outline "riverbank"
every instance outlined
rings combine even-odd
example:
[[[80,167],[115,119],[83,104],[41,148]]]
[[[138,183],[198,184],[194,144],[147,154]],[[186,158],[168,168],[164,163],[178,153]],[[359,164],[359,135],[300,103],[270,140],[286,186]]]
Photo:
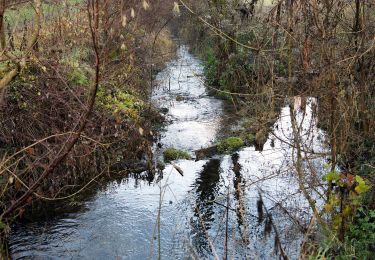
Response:
[[[41,0],[33,0],[34,26],[23,34],[13,29],[0,44],[7,61],[0,64],[2,99],[2,132],[8,151],[0,165],[2,190],[0,228],[4,235],[11,233],[9,246],[13,257],[100,258],[239,258],[262,259],[349,258],[370,259],[374,251],[374,132],[375,120],[374,99],[374,6],[364,1],[325,1],[309,5],[301,1],[252,1],[242,5],[235,1],[177,1],[168,6],[161,0],[152,7],[156,17],[147,15],[152,4],[142,0],[136,3],[91,0],[87,6],[77,5],[78,15],[69,8],[41,24]],[[18,223],[10,230],[10,220],[27,216],[25,210],[43,200],[55,201],[62,199],[81,206],[55,215],[51,220],[32,215],[27,223]],[[175,49],[164,26],[173,18],[180,17],[171,27],[200,59],[196,58],[184,44],[178,48],[177,56],[172,58]],[[116,181],[99,185],[102,189],[97,192],[81,193],[90,186],[107,178],[115,172],[120,176]],[[164,123],[159,133],[154,128],[162,119]],[[233,113],[227,113],[224,103],[233,107]],[[0,26],[0,36],[4,36],[4,26]],[[71,198],[82,195],[79,202]]]
[[[368,259],[373,252],[372,234],[375,227],[373,223],[374,207],[374,164],[375,160],[373,131],[369,131],[374,122],[374,77],[373,46],[374,24],[373,6],[358,1],[348,4],[338,0],[332,5],[326,4],[318,5],[311,9],[304,2],[278,3],[252,1],[246,4],[227,2],[204,3],[197,1],[180,1],[182,6],[179,26],[181,35],[199,57],[204,61],[206,81],[215,94],[232,102],[243,118],[242,132],[237,133],[233,140],[242,141],[247,137],[259,144],[263,143],[255,140],[267,140],[268,135],[273,136],[272,124],[280,113],[280,107],[285,97],[300,96],[303,108],[309,97],[317,97],[318,126],[327,132],[326,143],[330,148],[329,160],[326,164],[326,183],[320,184],[325,188],[320,197],[325,201],[324,210],[318,210],[309,191],[305,193],[317,222],[311,223],[312,235],[308,235],[304,245],[303,257],[346,257],[353,255],[359,258]],[[298,140],[289,142],[296,150],[295,170],[302,183],[310,183],[304,176],[313,169],[302,170],[304,164],[310,164],[310,157],[304,157],[305,148],[295,144]],[[355,26],[348,28],[352,33],[344,36],[341,32],[347,28],[344,21],[334,21],[333,17],[343,15]],[[216,146],[200,152],[208,154],[218,150]],[[365,234],[360,236],[358,230],[366,224]],[[321,28],[317,19],[323,22]],[[362,45],[358,46],[360,37]],[[358,52],[363,54],[359,59]],[[291,110],[296,108],[291,104]],[[319,237],[316,241],[313,236]],[[298,127],[293,130],[300,131]]]
[[[150,178],[155,172],[149,163],[153,157],[151,150],[156,134],[153,129],[164,119],[149,103],[153,77],[152,72],[162,69],[165,63],[175,56],[176,47],[169,30],[163,26],[165,22],[162,17],[147,18],[150,6],[141,3],[131,6],[127,4],[121,7],[128,18],[118,13],[114,15],[103,13],[100,26],[94,32],[87,13],[87,8],[82,1],[68,1],[64,5],[51,3],[43,4],[40,8],[34,3],[22,3],[11,9],[5,9],[5,19],[14,17],[9,25],[5,22],[7,45],[2,45],[6,58],[16,56],[16,60],[0,60],[0,74],[3,80],[16,68],[17,74],[1,92],[0,121],[0,185],[1,189],[0,222],[1,244],[4,245],[11,231],[11,223],[17,219],[40,212],[45,205],[64,200],[72,201],[84,191],[119,176],[123,177],[135,171],[150,170]],[[53,166],[55,170],[42,180],[38,177],[49,168],[64,149],[75,136],[87,111],[90,90],[94,84],[98,84],[95,95],[96,102],[88,118],[84,119],[85,128],[71,150],[60,165]],[[15,203],[35,185],[38,186],[21,206],[9,212]],[[25,44],[33,34],[37,38],[30,51]],[[163,16],[168,8],[156,5],[153,10]],[[102,8],[108,11],[115,7],[115,2]],[[96,34],[96,47],[92,40],[92,34]],[[30,26],[26,27],[22,26],[23,18]],[[107,27],[107,23],[112,24],[111,30]],[[94,83],[97,74],[99,81]],[[23,60],[19,67],[18,60]]]
[[[101,190],[77,203],[81,206],[74,211],[64,211],[50,218],[36,218],[32,221],[15,226],[11,235],[10,248],[13,258],[50,256],[64,258],[68,256],[75,258],[111,258],[120,257],[138,259],[158,257],[179,259],[188,257],[203,258],[230,255],[240,258],[250,257],[268,259],[274,257],[274,250],[281,250],[293,259],[299,254],[299,244],[303,238],[300,228],[308,222],[309,211],[291,167],[291,148],[284,144],[292,139],[290,109],[284,105],[277,123],[272,128],[281,140],[269,137],[264,145],[264,151],[258,151],[253,147],[243,147],[226,155],[216,155],[208,159],[180,159],[165,163],[165,170],[157,172],[153,180],[147,179],[147,173],[135,174],[103,186]],[[186,46],[181,46],[178,50],[176,59],[170,62],[156,77],[157,87],[153,90],[152,103],[165,113],[166,120],[155,149],[155,156],[162,158],[163,152],[171,147],[185,151],[193,158],[195,150],[213,145],[230,132],[234,124],[232,113],[225,109],[225,102],[209,95],[201,76],[203,69],[202,62],[191,54]],[[317,152],[325,149],[319,138],[324,134],[313,126],[315,119],[311,109],[314,99],[306,102],[306,115],[298,114],[303,125],[313,129],[303,144],[313,143]]]

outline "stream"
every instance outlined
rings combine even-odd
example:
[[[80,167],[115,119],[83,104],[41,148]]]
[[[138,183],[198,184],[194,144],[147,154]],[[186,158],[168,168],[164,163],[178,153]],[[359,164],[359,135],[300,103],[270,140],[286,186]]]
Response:
[[[306,157],[326,153],[328,149],[324,143],[324,132],[317,128],[317,101],[313,98],[295,97],[288,99],[261,152],[252,147],[246,147],[231,155],[218,156],[205,160],[178,160],[168,165],[151,183],[140,175],[132,175],[119,181],[113,181],[83,202],[77,210],[13,226],[9,245],[13,259],[157,259],[159,255],[163,259],[213,259],[226,257],[232,259],[278,259],[282,249],[290,259],[298,258],[300,246],[304,237],[301,228],[308,226],[311,216],[311,210],[299,187],[299,180],[294,170],[295,152],[290,143],[294,140],[291,119],[291,111],[296,114],[300,139]],[[187,150],[194,156],[194,150],[210,146],[226,131],[230,131],[233,124],[232,116],[225,108],[224,102],[208,95],[204,85],[203,68],[200,60],[191,55],[186,46],[180,46],[176,59],[167,64],[166,68],[157,75],[158,86],[151,97],[155,105],[168,111],[166,115],[167,123],[161,133],[159,154],[169,147]],[[319,184],[324,170],[325,156],[316,156],[303,165],[315,174],[304,176],[306,181]],[[288,102],[294,102],[294,110],[289,107]],[[320,203],[316,194],[310,190],[313,197]],[[177,171],[175,165],[183,171],[183,176]]]

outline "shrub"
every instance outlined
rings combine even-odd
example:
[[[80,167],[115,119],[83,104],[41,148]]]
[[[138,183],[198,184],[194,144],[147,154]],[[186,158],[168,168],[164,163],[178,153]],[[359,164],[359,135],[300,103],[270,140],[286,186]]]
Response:
[[[371,255],[372,257],[375,244],[375,210],[371,210],[367,211],[362,208],[360,208],[357,212],[354,223],[349,226],[349,231],[346,237],[345,241],[348,246],[346,248],[351,249],[344,255],[355,255],[359,259],[371,259]]]
[[[206,78],[208,84],[213,85],[217,85],[217,73],[218,61],[215,55],[214,49],[212,48],[207,48],[204,53],[205,53],[205,59],[204,74]]]

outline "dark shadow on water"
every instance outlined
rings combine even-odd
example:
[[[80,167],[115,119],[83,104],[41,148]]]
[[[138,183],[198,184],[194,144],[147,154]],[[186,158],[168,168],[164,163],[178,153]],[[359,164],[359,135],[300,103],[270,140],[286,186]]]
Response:
[[[233,164],[234,179],[233,181],[235,192],[235,196],[234,196],[236,203],[236,211],[238,226],[242,238],[244,243],[247,244],[249,243],[248,235],[246,230],[247,228],[245,217],[246,213],[245,208],[244,194],[243,193],[245,188],[244,185],[244,181],[241,172],[242,167],[239,162],[239,155],[238,153],[234,153],[231,157]]]
[[[191,220],[191,225],[192,229],[191,231],[193,247],[196,248],[199,254],[202,255],[206,252],[211,252],[207,236],[208,231],[211,227],[211,225],[214,221],[214,201],[218,194],[220,187],[219,188],[220,176],[220,171],[221,159],[210,159],[204,166],[201,172],[194,185],[196,188],[196,202],[194,210],[194,216]]]

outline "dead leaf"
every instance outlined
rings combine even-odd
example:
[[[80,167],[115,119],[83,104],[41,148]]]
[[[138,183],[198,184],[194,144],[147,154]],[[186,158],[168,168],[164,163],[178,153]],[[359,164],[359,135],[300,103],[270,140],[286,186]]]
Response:
[[[35,149],[32,147],[30,147],[26,149],[26,153],[30,155],[35,155]]]

